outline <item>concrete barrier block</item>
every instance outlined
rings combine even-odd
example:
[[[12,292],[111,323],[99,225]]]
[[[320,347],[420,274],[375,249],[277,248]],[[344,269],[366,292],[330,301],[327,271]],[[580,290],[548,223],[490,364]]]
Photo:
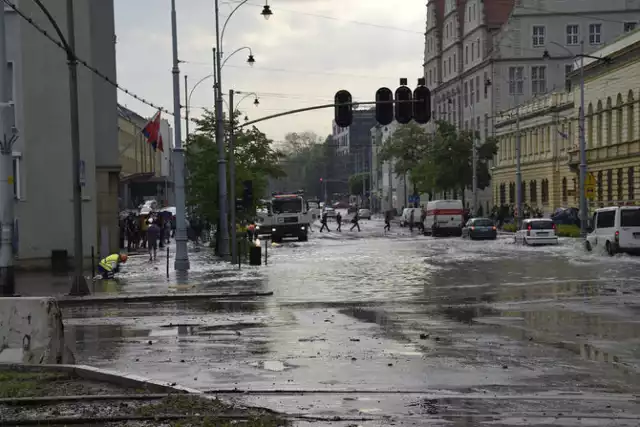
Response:
[[[62,315],[57,302],[54,298],[33,297],[18,297],[14,298],[0,298],[0,360],[7,362],[37,364],[74,364],[73,355],[67,350],[65,345]]]

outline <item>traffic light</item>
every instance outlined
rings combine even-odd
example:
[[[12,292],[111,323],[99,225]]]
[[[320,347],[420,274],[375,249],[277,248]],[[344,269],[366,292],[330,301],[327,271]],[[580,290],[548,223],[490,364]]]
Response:
[[[351,125],[353,116],[352,112],[353,108],[351,104],[352,102],[352,96],[347,90],[341,90],[336,93],[334,100],[335,107],[335,119],[336,125],[342,128],[348,127]],[[349,104],[347,105],[339,105],[341,104]]]
[[[393,93],[389,88],[383,87],[376,91],[375,100],[377,102],[388,102],[381,104],[376,104],[376,120],[380,125],[385,126],[389,124],[393,121],[394,116],[393,97]]]
[[[431,94],[429,89],[425,85],[420,85],[414,90],[413,95],[413,117],[416,122],[420,124],[425,124],[429,122],[431,118]]]
[[[395,118],[398,123],[402,124],[406,124],[410,122],[412,118],[413,114],[412,91],[406,86],[401,86],[396,89],[395,96]]]
[[[245,180],[247,181],[243,181],[243,203],[242,203],[245,209],[250,210],[253,205],[253,184],[251,180]]]

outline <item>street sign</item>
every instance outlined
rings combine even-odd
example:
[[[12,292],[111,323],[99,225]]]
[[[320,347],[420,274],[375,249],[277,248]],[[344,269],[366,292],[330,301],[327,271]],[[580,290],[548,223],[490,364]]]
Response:
[[[586,198],[591,201],[595,200],[596,180],[595,176],[591,173],[588,173],[586,177],[585,188],[585,190]]]

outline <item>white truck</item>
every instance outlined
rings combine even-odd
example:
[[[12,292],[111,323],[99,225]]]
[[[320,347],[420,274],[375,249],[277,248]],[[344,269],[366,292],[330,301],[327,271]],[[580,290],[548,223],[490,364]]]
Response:
[[[307,204],[301,192],[295,193],[274,193],[272,199],[266,204],[266,214],[263,209],[258,209],[258,234],[270,234],[273,242],[279,243],[286,237],[291,237],[296,238],[300,241],[307,241],[311,217]]]
[[[461,200],[436,200],[427,202],[426,211],[426,216],[424,222],[424,234],[435,236],[461,236],[464,223],[464,208]]]

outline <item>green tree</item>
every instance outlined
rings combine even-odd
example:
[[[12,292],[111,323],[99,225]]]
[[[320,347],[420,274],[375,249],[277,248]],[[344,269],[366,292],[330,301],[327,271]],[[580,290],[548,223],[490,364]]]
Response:
[[[370,173],[360,173],[358,174],[354,174],[349,177],[349,193],[353,195],[363,195],[363,182],[366,188],[370,188]]]
[[[187,188],[187,203],[195,213],[212,222],[217,222],[219,216],[218,195],[218,151],[214,136],[215,122],[215,117],[213,113],[205,110],[203,117],[196,121],[197,125],[196,130],[190,137],[187,147],[186,158],[188,171]],[[254,126],[248,129],[236,130],[235,135],[236,193],[241,198],[243,189],[242,182],[246,180],[252,180],[254,199],[265,191],[270,177],[279,178],[285,174],[278,162],[284,157],[282,152],[273,148],[271,140]],[[230,130],[230,124],[227,119],[225,126],[226,131]],[[238,114],[234,119],[237,126]]]
[[[327,146],[327,139],[324,140],[312,132],[304,132],[300,133],[289,133],[285,135],[283,151],[287,156],[281,160],[282,169],[286,172],[286,176],[277,182],[277,189],[281,191],[287,191],[303,189],[308,197],[322,197],[323,190],[320,179],[325,177],[327,173],[328,161],[330,153]]]

